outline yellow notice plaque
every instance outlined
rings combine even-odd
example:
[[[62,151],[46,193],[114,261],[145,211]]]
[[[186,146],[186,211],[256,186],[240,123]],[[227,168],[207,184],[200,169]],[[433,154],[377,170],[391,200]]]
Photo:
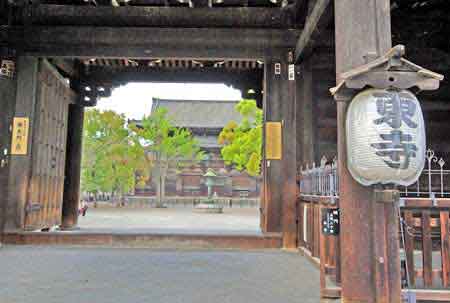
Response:
[[[28,145],[29,120],[28,118],[14,117],[13,125],[11,152],[12,155],[27,155]]]
[[[266,126],[265,131],[266,138],[265,142],[266,148],[266,160],[282,160],[282,127],[281,122],[266,122]]]

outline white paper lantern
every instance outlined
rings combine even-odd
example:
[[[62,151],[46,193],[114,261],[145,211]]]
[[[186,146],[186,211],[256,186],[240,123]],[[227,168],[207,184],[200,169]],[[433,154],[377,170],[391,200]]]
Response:
[[[420,105],[415,95],[408,91],[395,91],[379,89],[369,89],[358,94],[351,102],[348,109],[346,122],[347,156],[348,168],[354,179],[363,185],[384,184],[392,183],[407,186],[417,181],[424,167],[425,161],[425,150],[426,142],[424,120]]]

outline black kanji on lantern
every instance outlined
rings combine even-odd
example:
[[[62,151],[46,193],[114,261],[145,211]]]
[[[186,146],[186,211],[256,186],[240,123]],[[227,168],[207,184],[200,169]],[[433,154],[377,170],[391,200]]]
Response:
[[[416,110],[416,105],[412,99],[406,94],[385,92],[387,93],[376,93],[373,95],[376,99],[377,111],[381,117],[372,121],[377,125],[385,123],[393,129],[387,134],[380,134],[380,138],[384,141],[370,145],[377,150],[376,153],[379,156],[384,158],[383,161],[390,167],[396,169],[408,169],[410,162],[410,158],[416,157],[417,147],[410,134],[404,134],[401,128],[403,121],[409,128],[417,128],[418,124],[412,120]]]
[[[417,147],[412,141],[412,136],[407,134],[403,134],[401,130],[392,130],[390,134],[381,134],[380,136],[385,142],[372,144],[370,145],[379,151],[375,152],[379,156],[384,157],[388,157],[390,160],[383,160],[389,167],[399,169],[407,169],[409,166],[411,156],[412,157],[416,157]]]
[[[389,93],[378,93],[374,94],[374,97],[377,98],[377,111],[382,117],[373,121],[378,125],[384,123],[386,123],[395,129],[399,129],[404,121],[410,128],[416,128],[418,124],[411,120],[414,115],[416,111],[416,104],[410,99],[408,95],[403,95],[400,93]]]

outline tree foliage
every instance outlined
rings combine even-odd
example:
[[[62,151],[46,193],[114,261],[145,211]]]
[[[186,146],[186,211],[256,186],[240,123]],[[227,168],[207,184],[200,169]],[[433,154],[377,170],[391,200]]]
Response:
[[[159,108],[150,115],[143,118],[139,125],[131,125],[130,127],[134,134],[134,140],[135,144],[141,147],[154,163],[154,169],[152,174],[155,179],[158,186],[158,196],[161,203],[165,193],[165,182],[169,168],[179,168],[184,165],[190,164],[201,159],[203,155],[196,141],[188,129],[174,127],[167,115],[167,110],[163,108]]]
[[[146,165],[144,154],[140,146],[133,144],[130,131],[127,127],[125,117],[112,111],[101,111],[94,109],[85,112],[83,140],[82,175],[82,190],[86,192],[96,193],[100,192],[124,194],[132,190],[135,184],[135,174],[136,170],[141,169]]]
[[[234,121],[230,121],[223,129],[219,135],[218,142],[224,145],[221,151],[222,157],[227,165],[234,165],[239,171],[246,170],[252,177],[260,174],[262,143],[262,129],[263,115],[262,110],[257,107],[255,100],[242,99],[236,106],[236,110],[242,115],[242,120],[240,124]]]

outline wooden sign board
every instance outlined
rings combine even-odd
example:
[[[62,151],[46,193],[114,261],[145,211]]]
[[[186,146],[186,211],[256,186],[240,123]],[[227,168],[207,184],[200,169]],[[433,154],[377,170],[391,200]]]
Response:
[[[282,127],[281,122],[266,122],[265,134],[266,138],[265,142],[266,154],[266,160],[282,160]]]
[[[13,124],[12,140],[11,149],[11,155],[26,155],[28,150],[28,144],[29,122],[29,118],[18,117],[14,117]]]

